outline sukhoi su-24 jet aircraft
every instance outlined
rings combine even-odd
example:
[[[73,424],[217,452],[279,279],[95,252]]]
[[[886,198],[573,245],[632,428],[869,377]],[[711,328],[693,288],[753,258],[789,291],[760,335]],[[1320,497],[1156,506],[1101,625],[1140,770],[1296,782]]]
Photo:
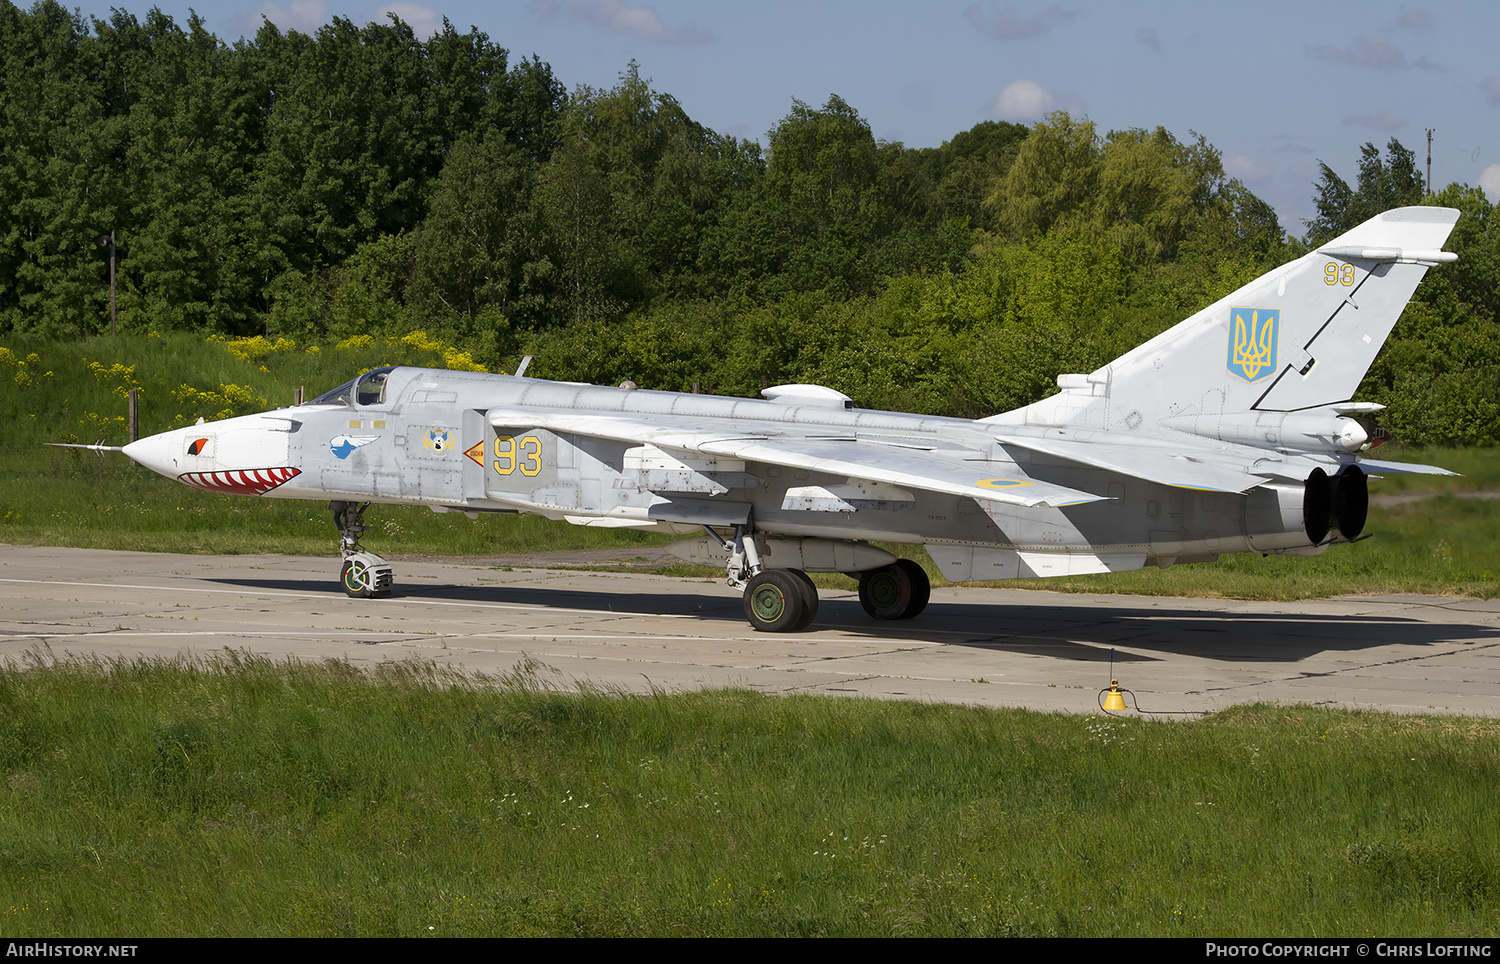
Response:
[[[397,367],[372,370],[304,405],[168,431],[124,446],[128,457],[170,478],[213,492],[330,501],[342,536],[344,590],[357,598],[389,592],[392,567],[358,545],[369,503],[417,503],[439,511],[532,513],[580,525],[650,528],[697,535],[672,546],[686,560],[724,566],[730,585],[743,590],[745,616],[757,631],[798,631],[814,620],[819,600],[808,571],[857,575],[862,606],[876,619],[905,619],[922,612],[930,591],[922,569],[873,543],[922,543],[947,580],[960,581],[1082,574],[1211,560],[1226,552],[1313,554],[1359,537],[1367,516],[1367,473],[1446,471],[1364,458],[1386,436],[1373,419],[1381,405],[1350,399],[1428,267],[1457,257],[1441,250],[1459,212],[1437,207],[1408,207],[1387,212],[1269,273],[1094,372],[1058,376],[1059,393],[1021,409],[974,421],[858,409],[835,389],[811,385],[778,385],[751,399],[579,385],[516,376]]]

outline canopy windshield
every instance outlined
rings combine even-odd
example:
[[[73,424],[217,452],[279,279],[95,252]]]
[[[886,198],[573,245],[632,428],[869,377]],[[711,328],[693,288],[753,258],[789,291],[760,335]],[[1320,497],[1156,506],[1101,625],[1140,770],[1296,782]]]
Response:
[[[336,388],[314,399],[308,404],[317,405],[376,405],[384,402],[386,383],[389,375],[394,369],[393,365],[366,372]]]

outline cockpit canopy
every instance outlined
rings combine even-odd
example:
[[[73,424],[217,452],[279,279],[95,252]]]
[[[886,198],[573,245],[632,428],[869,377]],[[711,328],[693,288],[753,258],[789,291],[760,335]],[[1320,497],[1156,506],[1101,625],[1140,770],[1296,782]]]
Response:
[[[393,365],[368,371],[307,403],[311,405],[376,405],[386,402],[386,385],[389,374],[395,369]]]

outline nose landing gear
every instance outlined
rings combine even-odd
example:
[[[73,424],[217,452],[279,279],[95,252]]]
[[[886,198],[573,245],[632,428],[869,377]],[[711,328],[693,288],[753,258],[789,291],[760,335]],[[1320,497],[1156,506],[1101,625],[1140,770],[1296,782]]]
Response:
[[[390,594],[394,582],[393,569],[383,558],[359,546],[359,535],[370,528],[362,524],[363,513],[370,506],[368,502],[356,505],[342,501],[332,501],[329,506],[334,518],[334,523],[340,530],[340,547],[343,560],[341,571],[341,585],[348,596],[356,598],[370,598]]]

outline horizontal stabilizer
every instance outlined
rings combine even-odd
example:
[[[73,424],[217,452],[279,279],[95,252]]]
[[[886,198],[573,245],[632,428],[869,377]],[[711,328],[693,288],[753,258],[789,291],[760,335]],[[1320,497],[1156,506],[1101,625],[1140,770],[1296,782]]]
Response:
[[[1231,493],[1244,493],[1267,481],[1267,476],[1254,474],[1246,470],[1246,460],[1238,460],[1205,450],[1186,455],[1182,442],[1141,440],[1135,444],[1119,444],[1117,439],[1106,445],[1074,440],[1048,438],[997,436],[1002,443],[1156,483],[1187,489]]]
[[[1358,463],[1362,469],[1368,473],[1379,475],[1410,474],[1420,474],[1454,476],[1461,474],[1439,467],[1413,463],[1382,461],[1363,459]]]

